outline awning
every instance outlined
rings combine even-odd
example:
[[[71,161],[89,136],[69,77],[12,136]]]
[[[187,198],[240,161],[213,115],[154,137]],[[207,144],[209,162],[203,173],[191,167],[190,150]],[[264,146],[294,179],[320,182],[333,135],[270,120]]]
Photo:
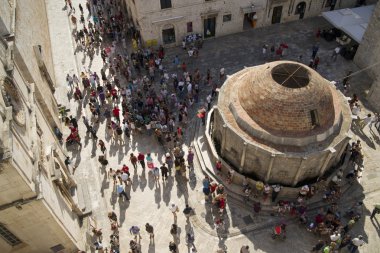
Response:
[[[363,36],[373,12],[375,5],[365,6],[356,8],[348,9],[343,9],[321,13],[323,14],[321,15],[335,27],[343,31],[353,39],[359,43],[361,42]]]

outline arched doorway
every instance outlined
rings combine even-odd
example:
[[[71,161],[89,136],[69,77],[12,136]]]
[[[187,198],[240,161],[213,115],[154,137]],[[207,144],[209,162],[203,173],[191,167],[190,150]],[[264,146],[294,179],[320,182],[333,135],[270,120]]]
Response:
[[[175,28],[174,25],[170,24],[168,24],[164,26],[162,30],[162,40],[163,44],[168,45],[166,44],[171,44],[176,42]]]
[[[299,14],[299,19],[303,19],[304,17],[305,12],[306,8],[306,4],[305,2],[301,2],[296,6],[295,15]]]

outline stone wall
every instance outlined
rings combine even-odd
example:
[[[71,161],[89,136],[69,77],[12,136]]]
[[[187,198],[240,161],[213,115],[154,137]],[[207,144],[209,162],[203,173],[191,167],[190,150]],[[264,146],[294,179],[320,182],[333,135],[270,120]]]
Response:
[[[375,9],[361,43],[355,56],[354,61],[360,68],[366,68],[380,62],[380,45],[379,41],[380,35],[380,3],[377,3]],[[379,101],[380,93],[380,64],[377,64],[366,71],[370,76],[373,80],[373,83],[367,97],[369,101],[375,108],[379,113],[380,109],[380,99]]]
[[[23,242],[23,243],[12,248],[1,239],[0,240],[0,249],[2,253],[16,252],[19,253],[31,253],[52,252],[50,248],[59,244],[60,244],[65,248],[65,252],[75,252],[75,248],[67,235],[64,233],[60,224],[54,221],[54,217],[46,206],[45,200],[35,200],[23,206],[20,210],[15,207],[8,208],[7,210],[1,212],[0,222],[3,224]],[[61,212],[66,212],[63,208]]]
[[[41,51],[42,59],[54,84],[55,81],[51,51],[50,38],[46,13],[45,2],[42,0],[35,0],[31,1],[27,0],[17,1],[16,9],[15,32],[15,44],[16,48],[15,53],[15,59],[19,69],[23,76],[31,76],[32,80],[27,80],[30,78],[26,78],[25,82],[35,83],[38,102],[44,105],[45,114],[48,118],[49,123],[51,126],[56,125],[60,126],[60,121],[58,118],[58,112],[57,105],[52,88],[47,79],[42,73],[39,66],[34,46],[41,46]]]
[[[254,1],[246,0],[225,1],[219,0],[213,0],[209,1],[201,0],[172,0],[172,8],[165,9],[161,10],[160,1],[140,0],[125,0],[128,6],[128,10],[132,17],[134,24],[139,26],[144,41],[157,40],[158,44],[162,44],[162,30],[174,26],[176,39],[176,45],[180,45],[184,36],[188,34],[187,29],[187,23],[192,21],[193,33],[197,33],[204,34],[204,19],[211,17],[216,17],[216,37],[243,31],[244,13],[256,12],[257,20],[255,27],[262,27],[272,24],[273,9],[282,5],[281,23],[300,19],[300,14],[297,13],[297,6],[304,1],[305,9],[304,18],[316,16],[325,11],[329,11],[330,7],[326,5],[326,0],[258,0]],[[335,9],[351,7],[355,6],[356,0],[336,0]],[[223,15],[231,15],[231,21],[223,21]],[[376,0],[368,0],[368,4],[378,1]],[[254,7],[252,9],[252,3],[254,3]]]
[[[0,253],[12,252],[16,253],[23,252],[33,253],[50,252],[51,247],[61,244],[69,253],[84,246],[80,244],[81,235],[77,215],[72,211],[74,206],[71,198],[64,195],[56,182],[65,180],[62,164],[58,169],[54,163],[55,159],[52,154],[54,147],[61,161],[64,154],[54,134],[53,127],[61,125],[54,96],[54,76],[49,33],[44,0],[37,0],[29,1],[23,0],[17,1],[16,10],[7,8],[12,1],[0,0],[0,24],[8,24],[0,28],[12,30],[9,18],[13,10],[16,14],[14,45],[14,62],[12,71],[7,73],[3,55],[0,55],[0,86],[5,85],[9,88],[0,90],[11,98],[11,103],[3,100],[1,93],[0,105],[1,120],[0,124],[0,143],[7,146],[10,154],[5,158],[0,154],[0,169],[2,173],[0,180],[0,221],[23,242],[13,248],[0,238]]]
[[[340,157],[350,138],[349,137],[343,138],[333,146],[333,149],[329,148],[319,151],[299,153],[295,153],[289,152],[285,153],[273,150],[272,151],[260,144],[245,140],[241,135],[236,133],[230,126],[226,124],[217,108],[215,106],[213,112],[212,137],[213,141],[220,143],[221,149],[219,155],[231,166],[238,172],[251,177],[255,179],[270,183],[280,183],[284,185],[293,186],[305,180],[315,179],[323,174],[330,168],[334,166],[340,161]]]

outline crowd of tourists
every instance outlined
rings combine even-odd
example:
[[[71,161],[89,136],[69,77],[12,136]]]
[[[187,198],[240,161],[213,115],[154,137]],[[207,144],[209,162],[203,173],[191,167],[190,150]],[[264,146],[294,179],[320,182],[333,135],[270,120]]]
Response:
[[[70,132],[66,140],[66,145],[82,147],[78,123],[82,122],[86,129],[86,134],[92,138],[101,152],[99,162],[105,167],[114,191],[122,202],[134,198],[127,193],[132,183],[130,169],[126,164],[121,165],[109,164],[107,149],[112,145],[128,145],[130,138],[140,134],[153,135],[165,151],[165,162],[155,161],[150,153],[131,153],[128,159],[134,170],[149,170],[154,178],[155,185],[166,184],[169,177],[175,176],[179,183],[186,184],[193,169],[194,152],[190,147],[186,152],[182,149],[184,134],[194,114],[205,124],[206,112],[210,110],[212,101],[217,95],[217,89],[225,78],[225,71],[223,67],[215,77],[208,68],[203,74],[199,68],[189,69],[185,61],[176,56],[172,59],[166,59],[166,51],[161,45],[157,48],[143,47],[139,33],[120,8],[118,1],[110,0],[88,0],[84,9],[80,4],[77,12],[70,0],[66,0],[70,13],[70,19],[74,30],[73,35],[76,45],[75,54],[81,52],[93,61],[98,49],[104,66],[98,70],[87,68],[82,70],[79,76],[67,73],[66,79],[71,97],[90,114],[81,118],[63,115],[64,121]],[[342,184],[346,179],[351,183],[361,177],[361,163],[363,156],[360,140],[351,144],[350,155],[351,169],[347,174],[340,170],[327,182],[320,182],[318,186],[306,185],[301,188],[296,201],[277,200],[283,186],[265,184],[259,181],[254,185],[249,184],[246,177],[243,182],[242,194],[247,202],[254,199],[252,211],[257,214],[261,211],[261,202],[273,201],[275,208],[275,215],[297,217],[307,230],[320,236],[325,236],[326,240],[319,240],[311,251],[327,253],[337,252],[346,247],[353,253],[364,243],[362,235],[354,236],[349,232],[363,215],[363,202],[357,202],[343,214],[338,210],[338,202],[341,196]],[[204,195],[206,202],[210,203],[215,212],[214,221],[217,232],[224,233],[224,219],[227,197],[224,183],[219,183],[206,175],[202,181]],[[380,128],[379,116],[369,114],[363,118],[359,117],[360,108],[358,99],[355,94],[349,102],[353,115],[358,116],[356,122],[362,131],[365,126]],[[119,222],[116,213],[112,211],[107,214],[110,222],[109,251],[115,253],[120,253],[119,234]],[[173,237],[168,246],[169,252],[178,252],[177,238],[178,232],[177,213],[180,207],[173,202],[168,209],[173,215],[174,220],[169,232]],[[130,232],[133,237],[129,243],[130,253],[141,253],[141,240],[140,229],[138,225],[130,227]],[[322,199],[329,205],[316,213],[309,211],[306,201],[322,190]],[[268,52],[279,59],[286,55],[289,46],[283,42],[279,47],[264,45],[261,51],[265,57]],[[94,246],[99,252],[104,252],[102,229],[93,227],[92,231],[95,239]],[[319,45],[314,45],[309,66],[317,69],[320,60],[318,56]],[[198,57],[201,45],[187,47],[186,43],[182,43],[189,57]],[[197,252],[194,242],[194,232],[186,231],[186,240],[191,252]],[[154,244],[155,236],[153,224],[145,223],[145,230],[149,234],[150,242]],[[187,204],[182,211],[188,221],[194,210]],[[225,184],[233,183],[234,170],[229,170],[225,178]],[[106,126],[106,138],[98,136],[97,131],[102,123]],[[221,160],[215,164],[216,174],[222,177]],[[345,89],[349,88],[349,78],[343,80]],[[249,252],[249,247],[244,245],[239,252]],[[132,40],[132,49],[127,46],[127,40]],[[63,140],[62,135],[57,129],[57,137]],[[92,17],[89,21],[85,16],[85,11]],[[205,103],[201,104],[201,95],[205,97]],[[280,227],[285,230],[286,226],[282,223]],[[169,72],[173,67],[175,71]]]

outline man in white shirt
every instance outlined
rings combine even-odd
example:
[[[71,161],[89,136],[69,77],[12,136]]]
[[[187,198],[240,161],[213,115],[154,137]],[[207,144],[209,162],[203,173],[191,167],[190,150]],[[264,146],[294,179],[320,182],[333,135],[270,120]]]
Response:
[[[336,241],[340,240],[341,236],[339,232],[337,231],[335,231],[330,237],[331,241],[334,242],[338,242]]]
[[[213,95],[209,94],[206,99],[208,108],[208,112],[211,108],[211,104],[212,96]]]
[[[353,238],[351,241],[351,242],[348,247],[351,253],[355,253],[357,251],[358,247],[362,246],[365,243],[363,239],[363,236],[359,235],[357,238]]]
[[[119,194],[119,198],[122,198],[123,195],[128,202],[129,198],[126,193],[124,189],[124,186],[122,184],[118,184],[116,188],[117,193]]]
[[[359,103],[355,103],[351,110],[353,115],[357,116],[361,110],[359,105],[357,104]]]
[[[272,185],[273,190],[272,193],[272,202],[276,202],[275,201],[282,187],[280,185],[276,184],[277,185]]]
[[[331,57],[335,62],[337,58],[337,57],[340,52],[340,47],[336,47],[333,52],[333,53]]]
[[[368,124],[371,129],[372,125],[372,121],[373,119],[371,114],[369,114],[364,118],[363,119],[360,125],[360,126],[362,130],[363,130]]]
[[[178,206],[176,204],[172,203],[169,209],[170,209],[170,210],[173,214],[175,221],[177,218],[177,214],[176,214],[179,210]]]
[[[192,93],[192,84],[189,82],[187,86],[187,91],[190,96]]]

